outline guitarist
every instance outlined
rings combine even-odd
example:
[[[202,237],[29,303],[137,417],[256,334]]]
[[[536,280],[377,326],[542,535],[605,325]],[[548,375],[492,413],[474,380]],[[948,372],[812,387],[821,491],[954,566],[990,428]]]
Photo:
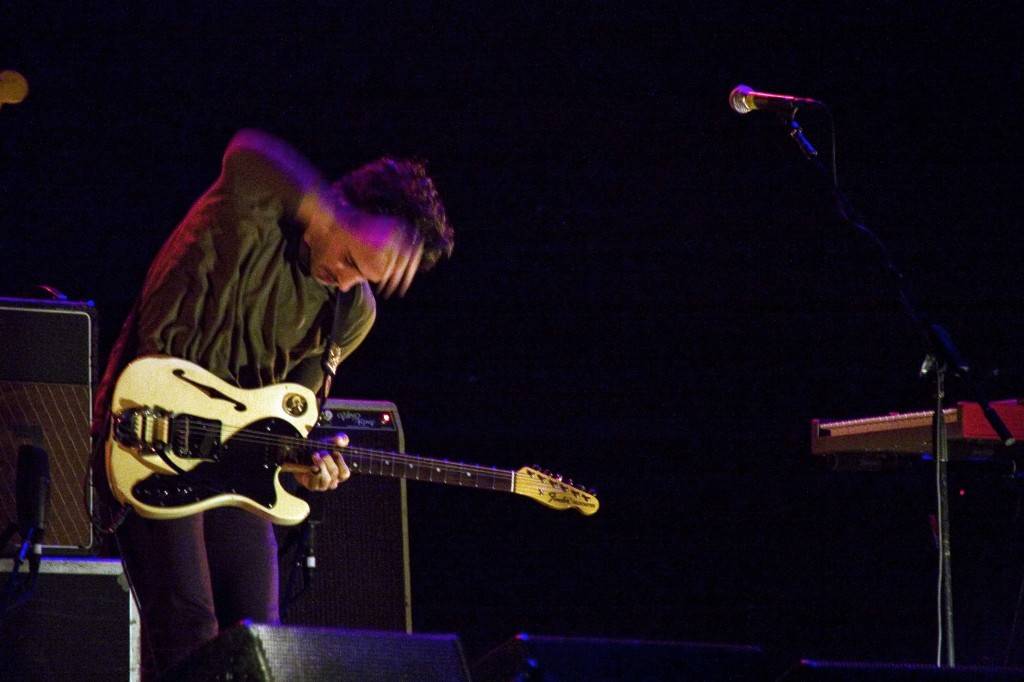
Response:
[[[404,294],[418,270],[427,270],[453,249],[453,232],[431,178],[420,163],[381,158],[327,185],[307,160],[286,143],[263,132],[245,130],[234,136],[224,155],[220,176],[194,205],[158,253],[148,272],[144,287],[115,344],[95,400],[93,438],[98,445],[92,466],[101,525],[114,533],[142,613],[144,674],[156,675],[238,620],[279,623],[276,545],[270,522],[228,506],[173,520],[149,520],[117,506],[107,486],[102,454],[113,387],[123,367],[137,356],[159,354],[179,357],[199,364],[226,381],[246,389],[295,380],[325,396],[334,368],[362,342],[375,319],[374,283],[380,295]],[[294,475],[301,485],[316,491],[333,490],[350,475],[340,456],[316,457],[310,471]]]

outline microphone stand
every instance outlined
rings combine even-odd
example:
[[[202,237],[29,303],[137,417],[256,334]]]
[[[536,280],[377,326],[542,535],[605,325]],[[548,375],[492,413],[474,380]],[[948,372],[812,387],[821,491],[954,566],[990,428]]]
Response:
[[[0,617],[12,608],[25,602],[31,597],[37,581],[42,555],[42,542],[45,534],[46,512],[50,498],[50,479],[47,453],[38,447],[23,444],[18,450],[16,477],[16,493],[17,523],[10,524],[0,537],[0,543],[5,547],[16,532],[21,534],[22,542],[20,550],[14,557],[12,571],[0,597]],[[23,585],[19,570],[28,556],[29,570],[27,583]]]
[[[23,540],[17,553],[12,556],[12,565],[11,572],[0,594],[0,621],[8,611],[28,600],[34,591],[40,567],[41,557],[39,545],[43,530],[31,525],[23,534]],[[0,546],[6,548],[7,544],[19,530],[19,526],[13,523],[8,526],[0,537]],[[20,570],[27,557],[29,562],[29,571],[26,584]]]
[[[932,375],[934,384],[935,409],[933,419],[933,454],[935,459],[938,508],[940,604],[937,667],[943,667],[943,638],[945,642],[945,666],[955,668],[952,585],[947,470],[949,460],[948,437],[944,415],[945,376],[950,366],[964,382],[973,400],[979,404],[986,418],[1005,446],[1011,445],[1016,441],[1001,419],[972,380],[969,366],[961,356],[947,331],[937,324],[929,323],[913,304],[907,289],[904,276],[894,262],[888,249],[878,236],[866,226],[821,161],[817,151],[806,137],[796,117],[799,107],[794,107],[788,116],[779,114],[795,143],[820,176],[830,187],[840,218],[874,243],[880,252],[886,269],[894,280],[901,306],[921,335],[926,356],[920,371],[921,376]]]

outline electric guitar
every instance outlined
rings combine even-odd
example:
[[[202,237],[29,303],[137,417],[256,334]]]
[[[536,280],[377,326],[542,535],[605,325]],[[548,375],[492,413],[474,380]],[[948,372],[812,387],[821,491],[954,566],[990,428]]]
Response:
[[[119,376],[112,398],[110,429],[106,443],[106,470],[114,496],[146,518],[175,519],[220,506],[240,507],[282,525],[297,525],[309,514],[309,504],[285,490],[279,479],[280,471],[309,472],[315,452],[332,451],[342,454],[352,473],[377,475],[520,494],[555,509],[574,509],[587,516],[595,513],[600,505],[593,492],[577,487],[555,475],[531,467],[509,470],[306,440],[319,419],[315,395],[307,388],[297,383],[284,383],[248,390],[230,385],[194,363],[167,356],[145,356],[130,363]]]

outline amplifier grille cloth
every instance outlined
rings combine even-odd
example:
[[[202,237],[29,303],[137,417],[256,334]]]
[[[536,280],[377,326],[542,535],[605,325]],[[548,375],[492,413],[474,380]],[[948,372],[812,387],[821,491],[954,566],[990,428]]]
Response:
[[[83,495],[89,452],[90,391],[88,385],[72,384],[0,381],[0,512],[7,521],[16,521],[15,482],[18,447],[28,443],[44,449],[49,455],[51,500],[44,540],[47,546],[66,547],[88,547],[91,543],[91,529]]]

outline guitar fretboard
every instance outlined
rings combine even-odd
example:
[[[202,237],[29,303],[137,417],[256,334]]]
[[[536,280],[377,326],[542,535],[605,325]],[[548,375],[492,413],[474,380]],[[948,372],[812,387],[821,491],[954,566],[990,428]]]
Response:
[[[396,453],[380,451],[356,447],[331,448],[341,454],[349,468],[355,474],[367,474],[489,490],[513,492],[515,477],[514,471]],[[310,448],[309,453],[329,448],[322,446]]]

